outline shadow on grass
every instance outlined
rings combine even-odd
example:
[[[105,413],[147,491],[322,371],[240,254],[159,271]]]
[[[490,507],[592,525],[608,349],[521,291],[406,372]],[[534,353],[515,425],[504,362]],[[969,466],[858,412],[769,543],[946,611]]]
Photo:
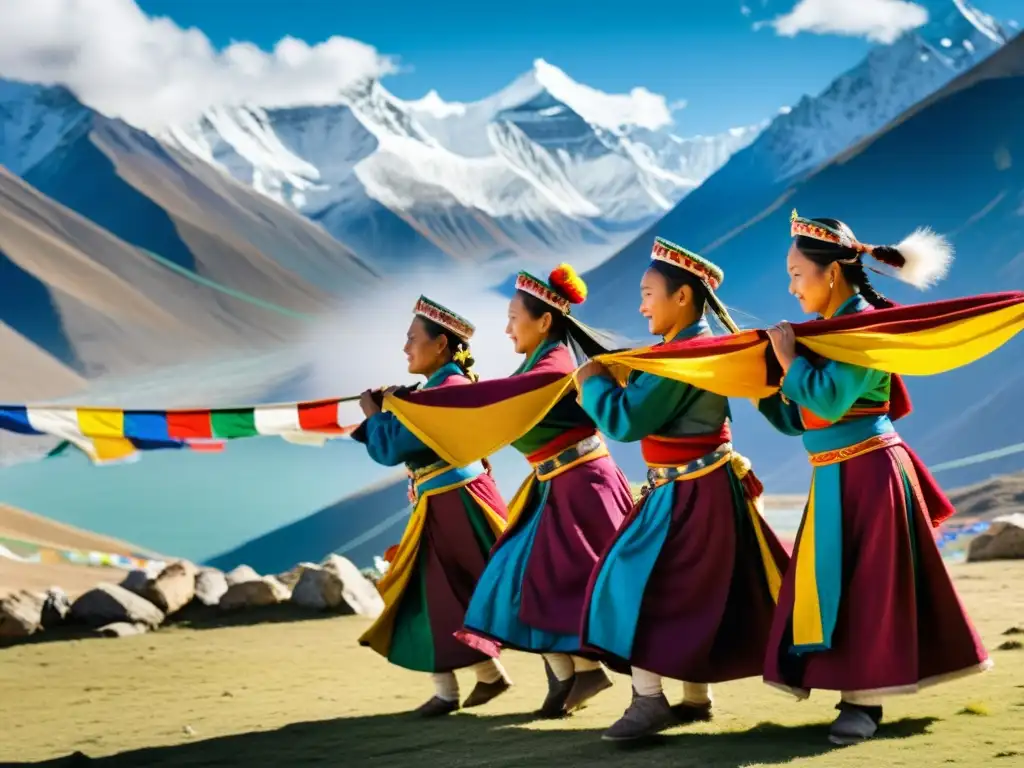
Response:
[[[34,765],[55,768],[136,768],[256,766],[371,766],[378,767],[439,766],[519,768],[584,765],[588,766],[697,768],[707,766],[734,768],[750,765],[782,765],[799,758],[815,757],[837,749],[828,743],[826,723],[788,727],[765,722],[745,732],[673,733],[625,748],[600,741],[600,730],[570,728],[571,722],[546,723],[537,728],[520,728],[535,719],[530,715],[480,716],[461,714],[428,723],[409,714],[382,715],[293,724],[274,731],[250,733],[123,753],[103,758],[90,758],[80,753]],[[935,718],[912,718],[884,725],[876,738],[882,740],[907,738],[925,733]]]

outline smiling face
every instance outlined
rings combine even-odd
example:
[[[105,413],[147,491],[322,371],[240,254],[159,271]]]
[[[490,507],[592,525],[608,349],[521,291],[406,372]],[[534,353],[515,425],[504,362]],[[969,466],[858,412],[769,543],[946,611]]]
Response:
[[[654,268],[648,268],[641,279],[641,303],[639,311],[648,321],[649,332],[653,335],[665,337],[673,335],[694,322],[693,293],[691,286],[682,285],[673,291],[668,279]]]
[[[529,355],[539,347],[546,339],[551,329],[553,316],[550,312],[545,312],[538,318],[533,317],[524,302],[522,294],[517,292],[510,301],[508,311],[508,323],[506,327],[506,333],[512,341],[516,352],[520,354]]]
[[[833,263],[824,268],[808,258],[793,244],[787,255],[787,270],[790,278],[789,291],[798,301],[802,310],[806,313],[827,316],[829,306],[833,296],[833,287],[836,281],[840,278],[838,265]],[[829,285],[831,279],[833,286]]]
[[[429,376],[447,362],[448,356],[447,341],[443,333],[432,339],[423,318],[415,316],[408,329],[406,342],[403,350],[407,358],[408,368],[408,373]]]

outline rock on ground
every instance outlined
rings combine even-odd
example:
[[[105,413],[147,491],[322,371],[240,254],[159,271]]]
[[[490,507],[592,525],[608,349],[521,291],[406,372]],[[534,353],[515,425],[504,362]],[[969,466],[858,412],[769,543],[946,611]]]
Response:
[[[238,584],[252,581],[256,581],[261,578],[259,574],[249,566],[244,564],[238,566],[226,574],[226,579],[228,587]]]
[[[41,623],[44,629],[54,629],[63,625],[67,619],[71,606],[71,602],[68,596],[62,589],[55,587],[47,591],[42,608],[41,617]]]
[[[115,622],[99,628],[96,632],[103,637],[126,637],[144,634],[149,629],[146,625],[141,623]]]
[[[195,601],[204,606],[217,606],[228,589],[228,584],[225,574],[214,568],[201,568],[197,574],[195,580],[194,597]]]
[[[323,562],[322,566],[324,571],[334,575],[342,583],[342,596],[345,604],[356,614],[374,619],[380,616],[384,608],[384,603],[376,586],[362,574],[352,562],[341,556],[332,553]]]
[[[161,610],[147,600],[122,587],[110,584],[100,584],[99,586],[83,594],[71,605],[71,617],[76,621],[91,627],[100,627],[117,622],[141,623],[151,627],[158,627],[165,617]]]
[[[979,535],[970,542],[967,558],[968,562],[978,562],[994,560],[1017,559],[1024,559],[1024,514],[1018,513],[995,518],[987,531]]]
[[[299,567],[297,581],[293,589],[291,599],[293,603],[302,607],[317,610],[326,610],[335,609],[346,604],[343,595],[343,582],[333,571],[329,571],[317,565],[306,563]]]
[[[131,592],[141,595],[145,588],[149,580],[148,574],[143,570],[136,569],[128,572],[124,578],[120,583],[119,586]]]
[[[219,604],[220,608],[224,610],[233,610],[274,605],[288,600],[290,594],[288,589],[273,576],[268,576],[252,581],[246,581],[229,585],[227,590],[221,598]]]
[[[27,637],[41,628],[41,616],[45,597],[24,591],[5,596],[0,602],[0,638],[16,638]]]
[[[140,594],[167,615],[173,614],[190,603],[195,595],[197,568],[192,563],[185,561],[178,561],[167,566],[154,578],[147,581]]]

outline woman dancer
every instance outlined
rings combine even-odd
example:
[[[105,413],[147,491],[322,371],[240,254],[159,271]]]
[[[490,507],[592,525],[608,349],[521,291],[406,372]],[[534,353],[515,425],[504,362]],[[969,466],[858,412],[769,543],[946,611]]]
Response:
[[[599,556],[633,503],[629,484],[611,458],[592,421],[569,394],[534,427],[512,444],[531,464],[533,471],[509,506],[509,528],[498,541],[467,610],[462,640],[477,647],[487,647],[487,641],[543,655],[550,688],[538,715],[556,719],[613,684],[599,663],[581,656],[579,631],[588,579]],[[587,287],[568,265],[560,265],[545,282],[524,272],[518,274],[515,294],[510,303],[507,332],[517,351],[527,358],[515,374],[535,372],[571,373],[576,367],[570,345],[580,358],[606,351],[601,338],[570,315],[571,305],[584,301]]]
[[[511,683],[496,659],[497,649],[473,649],[455,640],[454,633],[462,626],[465,609],[497,536],[504,530],[507,510],[488,469],[481,463],[465,467],[450,467],[388,413],[381,413],[377,392],[363,392],[359,403],[367,419],[354,436],[365,444],[371,459],[389,467],[406,463],[413,512],[388,571],[379,585],[385,604],[384,612],[359,641],[400,667],[432,673],[436,694],[416,711],[424,717],[443,716],[459,709],[459,689],[454,670],[473,666],[477,677],[476,687],[462,704],[463,708],[483,705],[509,688]],[[475,328],[466,320],[423,296],[417,302],[404,349],[409,372],[427,377],[422,389],[458,386],[474,380],[469,342]]]
[[[582,407],[607,437],[622,442],[639,441],[649,469],[643,499],[630,514],[592,575],[582,639],[585,644],[632,664],[634,698],[622,718],[608,729],[602,739],[619,742],[648,736],[674,724],[710,720],[712,703],[709,684],[760,675],[778,590],[788,558],[757,507],[761,489],[747,462],[732,449],[728,399],[685,383],[634,371],[623,388],[594,360],[577,373]],[[709,307],[728,330],[738,330],[714,292],[724,277],[716,264],[658,237],[654,244],[651,263],[641,281],[641,314],[648,319],[649,331],[669,343],[712,336],[704,311]],[[662,690],[662,676],[684,681],[682,703],[671,708]]]
[[[783,582],[765,662],[765,680],[805,698],[813,687],[840,692],[839,715],[831,726],[830,740],[840,745],[872,738],[882,717],[882,698],[989,668],[989,659],[960,602],[934,542],[931,524],[953,514],[952,506],[922,463],[900,438],[891,422],[909,413],[909,399],[898,376],[819,358],[796,347],[791,326],[782,322],[768,333],[784,376],[780,393],[760,401],[759,409],[779,431],[802,436],[813,470],[810,493],[790,567]],[[828,318],[893,306],[870,284],[863,259],[866,255],[890,269],[898,279],[922,289],[944,276],[953,254],[947,240],[927,230],[919,230],[895,247],[862,245],[847,225],[835,219],[803,219],[794,210],[790,225],[794,241],[786,259],[791,291],[804,312]]]

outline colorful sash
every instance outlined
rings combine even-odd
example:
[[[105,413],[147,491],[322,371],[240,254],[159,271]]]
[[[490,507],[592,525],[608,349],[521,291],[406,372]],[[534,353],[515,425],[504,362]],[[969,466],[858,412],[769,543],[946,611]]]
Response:
[[[637,516],[615,541],[600,563],[591,594],[587,620],[587,643],[610,652],[621,658],[630,659],[645,588],[669,533],[674,503],[673,483],[696,480],[729,465],[743,489],[742,500],[747,510],[759,547],[766,581],[773,600],[777,604],[782,575],[768,546],[762,523],[763,510],[759,483],[755,482],[750,463],[727,443],[705,456],[678,467],[651,467]]]
[[[426,474],[420,475],[414,479],[415,503],[411,516],[387,572],[377,585],[386,606],[381,615],[359,640],[360,645],[368,646],[387,658],[390,650],[395,621],[402,597],[414,573],[429,505],[431,497],[464,487],[486,472],[482,463],[476,462],[464,467],[454,467],[444,465]],[[480,507],[493,531],[499,535],[505,528],[505,521],[480,498],[467,489],[474,500]]]
[[[843,543],[842,534],[842,492],[840,464],[852,458],[899,443],[900,439],[888,416],[878,416],[834,425],[829,428],[804,432],[803,439],[813,471],[809,495],[793,565],[796,570],[793,616],[793,652],[799,654],[830,649],[841,597]]]

